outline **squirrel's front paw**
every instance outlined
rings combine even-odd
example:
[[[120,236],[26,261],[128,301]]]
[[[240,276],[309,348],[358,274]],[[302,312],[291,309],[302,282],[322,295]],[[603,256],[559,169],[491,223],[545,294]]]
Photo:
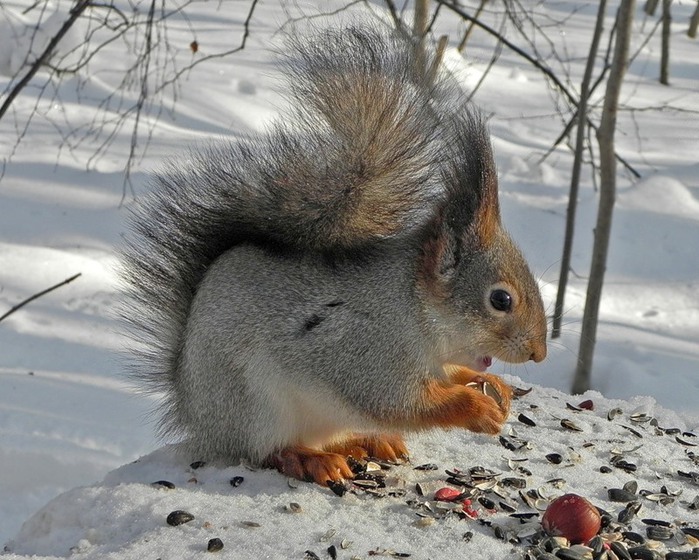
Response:
[[[484,384],[477,382],[465,386],[465,389],[475,393],[474,400],[471,405],[473,411],[466,420],[464,427],[471,431],[492,434],[496,434],[500,432],[509,412],[509,396],[507,399],[507,404],[503,406],[504,399],[492,385],[488,388],[489,381],[485,381]],[[491,395],[491,391],[497,393]]]
[[[466,367],[450,364],[445,364],[444,369],[453,383],[465,385],[475,389],[492,398],[498,405],[505,415],[509,413],[513,392],[511,386],[503,381],[499,376],[492,374],[476,371]]]
[[[424,394],[424,402],[425,410],[417,421],[424,427],[438,426],[445,427],[461,427],[472,431],[493,434],[499,433],[508,413],[494,399],[475,387],[458,384],[429,381]]]

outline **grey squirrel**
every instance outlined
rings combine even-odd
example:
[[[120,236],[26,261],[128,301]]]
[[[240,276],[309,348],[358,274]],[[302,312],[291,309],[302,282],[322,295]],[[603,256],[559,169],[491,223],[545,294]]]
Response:
[[[214,142],[167,166],[154,176],[151,195],[135,211],[123,254],[129,301],[125,313],[135,337],[142,343],[136,373],[146,386],[164,394],[160,428],[165,435],[182,437],[192,458],[273,466],[287,475],[324,484],[352,476],[347,455],[395,460],[408,456],[402,433],[436,427],[460,427],[479,432],[498,433],[509,412],[511,389],[496,376],[484,372],[493,357],[508,362],[541,361],[546,356],[546,321],[539,290],[525,260],[500,222],[496,173],[487,127],[450,75],[419,72],[411,39],[364,24],[290,37],[283,64],[293,108],[268,131],[237,142]],[[484,380],[497,390],[497,398],[482,392]]]

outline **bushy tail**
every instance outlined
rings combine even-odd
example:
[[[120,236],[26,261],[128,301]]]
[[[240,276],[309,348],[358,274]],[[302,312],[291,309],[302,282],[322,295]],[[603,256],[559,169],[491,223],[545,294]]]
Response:
[[[311,37],[292,37],[282,63],[295,108],[267,133],[236,143],[218,143],[191,154],[185,163],[172,163],[152,179],[152,194],[135,212],[124,252],[125,276],[134,303],[124,313],[149,350],[139,366],[144,379],[154,382],[157,389],[170,388],[169,374],[175,371],[190,303],[200,281],[210,263],[237,243],[251,242],[327,252],[352,249],[391,237],[405,235],[422,227],[440,202],[447,199],[445,176],[459,174],[448,161],[455,148],[454,120],[466,118],[465,130],[473,125],[458,88],[451,80],[432,81],[416,72],[415,50],[407,38],[364,26],[323,31]]]

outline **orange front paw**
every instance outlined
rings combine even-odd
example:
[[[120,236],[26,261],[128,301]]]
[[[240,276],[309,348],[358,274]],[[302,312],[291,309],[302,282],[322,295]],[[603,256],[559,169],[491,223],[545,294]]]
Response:
[[[417,429],[435,427],[461,427],[472,431],[493,434],[499,433],[508,413],[500,407],[494,399],[475,388],[459,384],[445,383],[434,380],[427,383],[423,397],[423,411],[416,419]]]
[[[444,369],[452,383],[463,385],[469,385],[474,383],[482,385],[474,388],[494,399],[506,416],[509,413],[513,391],[511,387],[496,375],[483,372],[478,372],[469,368],[452,364],[445,364]],[[484,381],[491,386],[491,388],[482,386]],[[494,391],[489,390],[492,388]]]
[[[316,450],[301,446],[293,446],[282,450],[269,456],[265,464],[275,468],[287,476],[306,481],[312,481],[325,486],[328,482],[354,478],[353,474],[347,463],[346,458],[336,453]]]

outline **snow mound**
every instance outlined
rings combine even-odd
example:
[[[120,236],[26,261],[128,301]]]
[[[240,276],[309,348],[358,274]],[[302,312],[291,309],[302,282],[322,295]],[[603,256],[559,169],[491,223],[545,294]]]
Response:
[[[619,194],[619,202],[622,207],[626,208],[679,216],[699,220],[699,201],[692,194],[688,187],[678,180],[672,177],[656,174],[643,179],[630,188]]]
[[[523,558],[528,536],[540,527],[537,520],[523,525],[499,505],[507,500],[520,512],[534,512],[514,488],[501,482],[508,478],[527,481],[523,492],[537,489],[547,500],[571,491],[584,496],[616,518],[626,504],[609,502],[607,490],[638,480],[641,511],[628,524],[632,531],[646,535],[643,517],[672,522],[676,537],[659,545],[661,550],[689,551],[699,544],[679,530],[679,524],[699,528],[699,454],[696,418],[681,417],[658,406],[651,397],[636,398],[629,401],[609,400],[594,392],[574,398],[552,389],[534,387],[532,392],[515,401],[510,419],[499,439],[458,430],[421,434],[411,438],[412,463],[384,470],[386,487],[368,492],[357,487],[340,498],[328,489],[311,484],[289,481],[277,472],[192,463],[196,458],[181,456],[175,446],[168,446],[110,473],[101,484],[74,489],[56,498],[27,521],[5,550],[12,559],[36,554],[51,558],[71,557],[85,559],[192,558],[206,553],[210,539],[221,539],[223,556],[239,558],[304,558],[307,550],[324,559],[335,549],[339,558],[401,554],[430,559],[476,558],[483,559]],[[477,466],[497,472],[497,492],[483,491],[497,505],[493,509],[474,498],[472,507],[478,512],[478,521],[433,500],[436,489],[447,485],[445,469],[465,470]],[[165,522],[171,511],[187,510],[195,519],[177,527]],[[593,401],[593,410],[575,408],[585,399]],[[558,465],[545,457],[555,452],[562,457]],[[496,539],[494,527],[499,526],[508,540]],[[414,468],[429,463],[436,465],[434,471]],[[522,380],[508,377],[508,381],[522,387]],[[507,542],[519,534],[522,543]],[[174,488],[153,482],[168,481]],[[573,422],[565,428],[561,420]]]

